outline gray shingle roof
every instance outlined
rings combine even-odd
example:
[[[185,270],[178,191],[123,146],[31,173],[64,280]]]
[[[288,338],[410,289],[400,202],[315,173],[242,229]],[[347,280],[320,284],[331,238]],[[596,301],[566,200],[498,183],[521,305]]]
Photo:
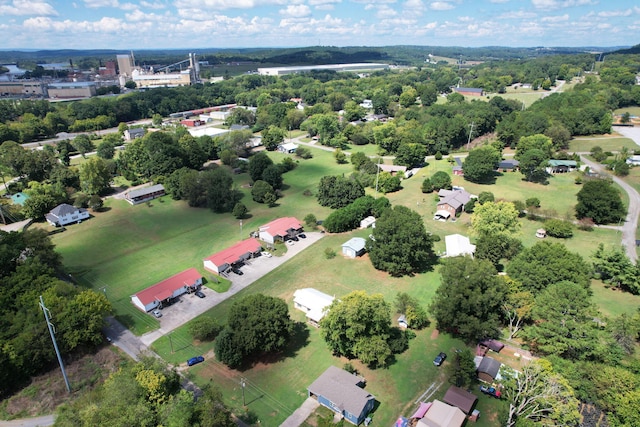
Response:
[[[489,374],[492,378],[496,378],[498,374],[501,364],[500,362],[490,357],[483,357],[483,358],[478,367],[477,371],[483,373]]]
[[[361,378],[348,372],[334,366],[331,366],[308,387],[309,392],[315,395],[325,397],[342,409],[353,415],[360,416],[368,401],[375,399],[375,397],[357,385],[361,383]]]
[[[72,214],[78,211],[81,212],[86,210],[82,208],[77,208],[71,205],[67,204],[61,204],[56,207],[50,211],[50,215],[51,214],[57,217],[63,216],[67,215]]]

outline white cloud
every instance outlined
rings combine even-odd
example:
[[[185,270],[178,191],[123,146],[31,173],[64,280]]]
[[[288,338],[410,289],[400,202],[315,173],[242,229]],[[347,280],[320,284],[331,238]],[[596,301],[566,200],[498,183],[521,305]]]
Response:
[[[166,8],[166,5],[162,3],[158,2],[150,2],[142,0],[141,2],[140,0],[140,6],[144,8],[157,10],[158,9],[162,9]]]
[[[156,13],[146,13],[138,9],[132,12],[125,15],[127,21],[134,22],[150,22],[148,21],[157,22],[163,22],[163,23],[167,20],[167,16],[155,14]]]
[[[382,20],[385,19],[396,16],[398,14],[395,10],[390,7],[386,5],[380,5],[376,14],[377,17]]]
[[[506,3],[510,1],[511,0],[490,0],[491,3],[497,3],[495,4]]]
[[[118,0],[84,0],[86,7],[92,8],[113,7],[115,8],[119,6],[119,4]]]
[[[286,16],[291,17],[298,18],[310,15],[311,11],[307,5],[301,4],[303,5],[290,5],[285,9],[280,10],[279,13]]]
[[[26,0],[14,0],[8,4],[0,4],[0,16],[6,15],[23,16],[35,15],[40,16],[57,16],[58,14],[56,10],[47,2],[37,1],[34,2]]]
[[[331,5],[335,3],[339,3],[342,1],[340,0],[309,0],[308,3],[310,6],[314,6],[317,8],[321,6]]]
[[[540,21],[553,23],[556,22],[564,22],[569,20],[569,15],[567,14],[563,14],[565,15],[543,17]]]
[[[578,6],[594,5],[597,4],[597,0],[530,0],[535,8],[553,10],[563,8]]]
[[[454,8],[454,7],[455,6],[448,2],[444,1],[437,1],[430,3],[429,7],[433,10],[440,11],[450,10]]]
[[[603,17],[618,17],[625,16],[623,17],[631,16],[633,12],[630,8],[626,10],[608,11],[602,11],[598,13],[598,16]]]
[[[239,9],[248,9],[261,6],[274,5],[283,5],[298,4],[302,3],[302,0],[175,0],[174,5],[179,9],[191,9],[214,10]]]
[[[521,10],[519,11],[507,12],[500,15],[497,18],[501,20],[522,19],[532,19],[536,17],[538,15],[534,12],[526,11]]]

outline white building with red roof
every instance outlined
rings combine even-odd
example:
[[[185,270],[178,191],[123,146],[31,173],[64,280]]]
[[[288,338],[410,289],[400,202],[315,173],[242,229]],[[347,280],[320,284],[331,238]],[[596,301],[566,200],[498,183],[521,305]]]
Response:
[[[202,285],[202,275],[194,268],[190,268],[141,291],[131,297],[133,304],[142,311],[147,312],[161,306],[162,302],[175,298],[187,292],[189,288],[194,289]]]
[[[290,237],[292,237],[303,231],[301,223],[294,217],[283,217],[270,222],[267,224],[259,227],[259,238],[268,243],[273,244],[278,240],[283,241]]]
[[[209,271],[218,274],[224,273],[231,268],[233,264],[239,264],[259,254],[262,249],[261,243],[256,238],[249,238],[204,259],[204,268]]]

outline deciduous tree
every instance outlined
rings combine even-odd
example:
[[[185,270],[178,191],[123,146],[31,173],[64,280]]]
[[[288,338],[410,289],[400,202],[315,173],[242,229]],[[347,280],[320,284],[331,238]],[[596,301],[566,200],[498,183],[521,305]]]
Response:
[[[499,152],[492,146],[485,146],[470,151],[469,154],[463,163],[464,179],[476,183],[483,183],[490,182],[494,179],[495,171],[497,168],[501,157]]]
[[[488,235],[496,237],[505,235],[510,236],[514,234],[519,230],[521,225],[518,219],[519,215],[512,202],[499,201],[497,202],[488,202],[474,206],[474,211],[471,217],[471,226],[474,233],[480,237]]]
[[[585,182],[581,189],[577,194],[578,202],[576,206],[576,217],[579,219],[586,218],[590,218],[597,224],[614,223],[624,219],[626,213],[622,201],[619,191],[609,182],[601,179],[593,179]]]

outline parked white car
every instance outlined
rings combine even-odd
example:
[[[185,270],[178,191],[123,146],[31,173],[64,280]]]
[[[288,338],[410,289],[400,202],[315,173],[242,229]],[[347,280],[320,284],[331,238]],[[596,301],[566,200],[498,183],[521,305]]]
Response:
[[[267,251],[263,251],[262,253],[261,251],[261,256],[268,257],[266,258],[271,258],[272,256],[272,254],[271,253]]]

